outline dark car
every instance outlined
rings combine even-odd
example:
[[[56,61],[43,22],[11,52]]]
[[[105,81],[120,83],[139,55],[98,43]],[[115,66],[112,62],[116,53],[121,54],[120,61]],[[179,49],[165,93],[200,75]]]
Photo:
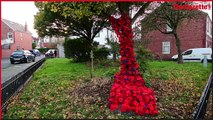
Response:
[[[41,55],[40,51],[36,49],[32,49],[34,50],[29,50],[32,54],[36,56],[36,57]]]
[[[15,51],[11,54],[10,59],[11,64],[15,64],[13,63],[18,62],[22,63],[22,62],[26,63],[31,62],[29,61],[35,62],[35,57],[30,51],[26,50],[18,50],[16,51]]]
[[[36,57],[37,56],[36,52],[33,50],[28,50]]]

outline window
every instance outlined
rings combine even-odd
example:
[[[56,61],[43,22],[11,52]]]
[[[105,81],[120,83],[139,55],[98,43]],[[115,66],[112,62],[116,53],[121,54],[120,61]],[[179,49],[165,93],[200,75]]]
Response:
[[[171,29],[167,23],[166,25],[166,30],[167,32],[171,32],[172,31],[172,27]]]
[[[162,53],[165,54],[170,54],[170,42],[163,42],[162,45]]]
[[[3,44],[2,47],[2,49],[10,49],[10,44]]]
[[[185,55],[190,55],[192,52],[192,50],[188,50],[190,51],[186,51],[185,53],[182,54]]]
[[[8,34],[7,38],[8,36],[9,42],[9,43],[13,43],[13,33],[12,32],[8,32],[7,36]]]
[[[13,36],[12,32],[8,32],[8,37],[9,39],[13,39]]]

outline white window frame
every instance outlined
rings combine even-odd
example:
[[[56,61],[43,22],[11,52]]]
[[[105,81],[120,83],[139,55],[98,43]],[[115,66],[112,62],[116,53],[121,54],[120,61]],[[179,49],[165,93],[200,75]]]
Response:
[[[14,43],[14,37],[12,32],[8,32],[7,35],[7,37],[10,43]],[[10,36],[11,36],[11,37],[10,38]]]
[[[167,25],[166,23],[166,31],[168,32],[172,32],[173,29],[169,27],[169,24],[168,26],[169,22]]]
[[[162,43],[162,54],[170,54],[170,41],[165,41],[163,42]],[[169,48],[168,51],[165,51],[165,47],[168,47]]]
[[[13,39],[13,34],[12,32],[8,32],[7,35],[8,39],[11,38]],[[11,35],[12,37],[8,37]]]

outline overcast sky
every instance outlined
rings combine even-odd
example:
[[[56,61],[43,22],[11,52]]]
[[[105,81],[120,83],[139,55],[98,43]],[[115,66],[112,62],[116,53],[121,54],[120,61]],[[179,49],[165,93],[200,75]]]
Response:
[[[18,2],[14,2],[10,1],[12,2],[1,2],[1,17],[8,20],[24,25],[26,21],[27,22],[28,28],[32,33],[34,37],[37,37],[37,35],[36,31],[33,26],[34,22],[34,16],[38,11],[34,4],[35,3],[30,1]],[[212,4],[211,6],[211,10],[204,11],[208,13],[212,21]]]

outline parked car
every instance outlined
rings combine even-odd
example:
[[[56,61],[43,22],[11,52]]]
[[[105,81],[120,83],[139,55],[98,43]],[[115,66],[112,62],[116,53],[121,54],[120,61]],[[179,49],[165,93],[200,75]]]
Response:
[[[29,50],[30,52],[36,56],[36,57],[41,55],[40,51],[36,49],[31,49],[33,50]]]
[[[183,61],[186,62],[203,62],[204,58],[204,56],[206,56],[208,61],[211,61],[212,60],[211,56],[212,58],[212,48],[192,48],[194,49],[189,49],[185,51],[182,53],[183,57]],[[178,59],[178,55],[174,55],[172,58],[172,60],[176,60]]]
[[[109,52],[111,53],[107,56],[107,59],[113,59],[113,53]],[[120,56],[116,56],[116,59],[118,59],[122,57],[119,55]]]
[[[33,50],[37,55],[38,56],[42,55],[41,54],[39,50],[37,49],[33,49]]]
[[[36,57],[37,56],[35,52],[36,51],[30,50],[29,51]]]
[[[31,62],[35,62],[35,56],[28,50],[19,50],[15,51],[11,54],[10,59],[11,64],[14,64],[16,62],[20,62],[21,63],[22,62],[27,63],[31,61]]]
[[[45,57],[49,57],[52,58],[56,55],[54,55],[55,49],[50,49],[45,53]]]

